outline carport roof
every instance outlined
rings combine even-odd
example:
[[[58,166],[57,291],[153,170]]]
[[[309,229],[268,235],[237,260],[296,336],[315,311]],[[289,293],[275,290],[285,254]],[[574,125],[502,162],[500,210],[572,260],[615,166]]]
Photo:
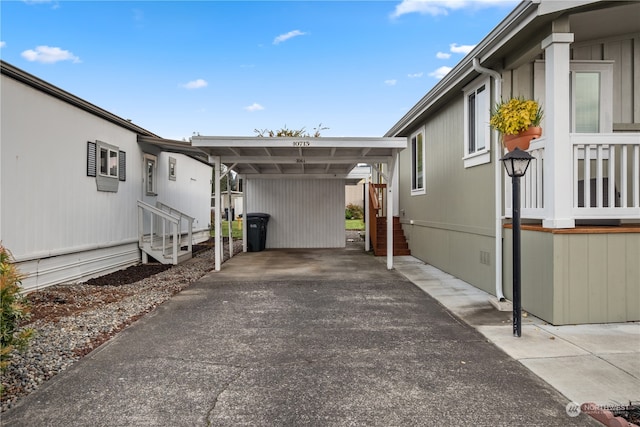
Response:
[[[209,155],[211,160],[218,156],[221,162],[245,177],[276,178],[332,178],[355,179],[354,170],[358,164],[368,164],[389,163],[393,159],[396,152],[407,147],[407,138],[390,137],[378,138],[330,137],[304,138],[278,137],[238,137],[194,136],[191,141],[192,147],[197,147]]]

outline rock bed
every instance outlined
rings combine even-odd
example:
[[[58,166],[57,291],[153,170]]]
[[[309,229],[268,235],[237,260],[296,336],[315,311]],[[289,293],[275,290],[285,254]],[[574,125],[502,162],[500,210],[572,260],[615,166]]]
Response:
[[[26,326],[36,330],[36,336],[30,341],[28,349],[21,353],[13,351],[11,364],[2,377],[1,413],[11,408],[20,397],[30,394],[48,379],[70,367],[73,363],[112,337],[118,332],[210,271],[214,269],[214,250],[209,246],[184,263],[167,269],[164,267],[138,266],[105,276],[101,280],[79,284],[54,286],[29,294],[34,316]],[[234,254],[242,251],[242,242],[234,243]],[[228,245],[225,244],[224,260],[228,259]],[[127,284],[126,277],[141,279]]]

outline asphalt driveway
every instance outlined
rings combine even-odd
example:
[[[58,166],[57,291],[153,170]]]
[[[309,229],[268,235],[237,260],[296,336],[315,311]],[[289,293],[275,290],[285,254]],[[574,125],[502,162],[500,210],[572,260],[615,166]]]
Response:
[[[298,426],[343,426],[482,425],[596,426],[600,425],[584,414],[574,418],[566,415],[567,400],[546,383],[515,361],[413,284],[357,248],[341,250],[273,250],[239,255],[224,264],[221,272],[209,274],[49,382],[2,416],[2,426]]]

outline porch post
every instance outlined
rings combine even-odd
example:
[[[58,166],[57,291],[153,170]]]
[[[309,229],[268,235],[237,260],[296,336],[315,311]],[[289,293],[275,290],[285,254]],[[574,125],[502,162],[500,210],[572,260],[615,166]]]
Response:
[[[572,158],[572,148],[569,137],[570,128],[570,45],[574,39],[574,34],[565,32],[555,32],[542,41],[541,47],[545,50],[545,73],[546,77],[544,115],[545,119],[544,132],[546,139],[545,150],[544,181],[544,193],[545,217],[543,221],[543,227],[550,228],[575,228],[575,220],[572,214],[573,189]],[[554,27],[568,27],[568,22],[555,22]]]

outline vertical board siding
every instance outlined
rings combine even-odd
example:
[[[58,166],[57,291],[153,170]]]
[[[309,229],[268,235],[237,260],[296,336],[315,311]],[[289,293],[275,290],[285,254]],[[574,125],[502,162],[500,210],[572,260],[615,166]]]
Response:
[[[638,64],[640,51],[637,46],[640,39],[636,34],[619,40],[596,41],[588,44],[580,44],[572,49],[572,59],[577,60],[613,60],[613,85],[613,123],[632,123],[637,122],[634,112],[638,110],[638,103],[640,99],[640,85],[635,84],[640,77],[640,69],[633,64]]]
[[[495,293],[495,281],[494,180],[494,162],[465,169],[463,160],[464,144],[464,97],[461,91],[459,97],[435,113],[424,126],[426,190],[424,195],[411,195],[411,150],[404,150],[400,153],[399,172],[399,183],[400,217],[413,256],[439,268],[488,292]],[[490,265],[480,263],[480,251],[490,253]]]
[[[585,234],[560,234],[523,230],[522,235],[522,298],[523,308],[538,317],[554,325],[640,321],[640,233]],[[511,256],[512,234],[510,229],[505,229],[505,248],[504,279],[506,296],[511,298],[511,286],[512,268]]]
[[[248,179],[246,185],[246,213],[266,213],[271,215],[267,228],[266,248],[330,248],[345,247],[345,180],[304,180],[282,179]]]

